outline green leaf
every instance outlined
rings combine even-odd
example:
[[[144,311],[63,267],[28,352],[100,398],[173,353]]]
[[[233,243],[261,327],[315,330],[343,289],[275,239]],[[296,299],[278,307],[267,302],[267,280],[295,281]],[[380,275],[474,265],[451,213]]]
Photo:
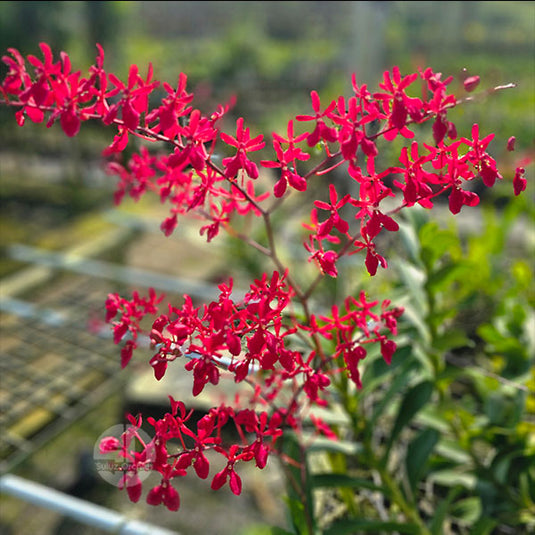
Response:
[[[477,333],[483,340],[489,344],[494,344],[499,343],[503,339],[503,335],[499,331],[495,325],[489,324],[481,324],[477,329]]]
[[[311,421],[310,417],[313,416],[332,426],[338,426],[347,427],[350,422],[347,415],[338,404],[333,404],[332,406],[324,407],[315,407],[311,410],[310,414],[305,417],[305,421],[308,425]]]
[[[436,484],[448,487],[454,487],[458,485],[461,485],[467,489],[473,490],[476,486],[477,480],[473,474],[460,472],[455,470],[448,469],[434,472],[430,475],[429,480]]]
[[[295,533],[304,535],[307,531],[307,527],[305,507],[302,501],[296,498],[286,497],[285,500],[287,504],[290,516],[290,520],[294,528]]]
[[[295,433],[288,432],[283,436],[281,441],[282,451],[290,458],[296,461],[297,465],[289,464],[287,468],[290,475],[294,482],[300,486],[299,490],[294,487],[287,477],[287,495],[285,499],[288,506],[289,519],[294,530],[298,535],[307,534],[309,522],[314,523],[313,513],[311,510],[307,511],[307,506],[311,508],[313,504],[312,489],[309,481],[310,473],[308,463],[308,456],[302,449],[298,438]]]
[[[420,246],[417,234],[414,225],[410,225],[406,223],[402,222],[399,225],[399,235],[405,249],[408,253],[410,260],[415,264],[421,264],[420,257]]]
[[[384,383],[383,377],[387,374],[392,377],[399,367],[403,365],[406,369],[410,360],[411,362],[411,355],[412,349],[410,345],[401,345],[403,342],[398,339],[398,347],[390,365],[385,362],[382,356],[379,352],[371,358],[370,352],[363,363],[362,383],[363,385],[362,393],[370,391],[375,391],[377,385]]]
[[[444,416],[444,414],[440,407],[432,406],[427,405],[416,417],[415,421],[423,426],[431,427],[442,433],[446,433],[450,430],[450,426],[448,420]]]
[[[315,488],[321,488],[325,487],[332,488],[348,487],[353,488],[363,488],[380,491],[385,494],[388,493],[386,489],[377,485],[368,479],[353,477],[346,474],[336,473],[319,473],[321,474],[316,474],[311,477],[311,485]]]
[[[396,532],[406,534],[417,534],[421,533],[420,527],[415,524],[405,523],[390,521],[368,520],[360,519],[344,519],[335,522],[327,529],[323,533],[323,535],[353,535],[358,532],[370,532],[374,534],[382,532]]]
[[[452,252],[457,253],[460,247],[459,240],[457,233],[451,230],[440,229],[437,223],[433,221],[428,223],[421,228],[419,234],[420,242],[422,250],[421,255],[422,259],[427,267],[429,271],[433,270],[437,262],[442,256],[448,252]]]
[[[459,278],[459,272],[466,268],[464,265],[459,263],[460,264],[447,265],[435,271],[429,275],[426,286],[431,293],[435,294],[440,291],[447,289],[452,281]]]
[[[470,535],[490,535],[495,527],[499,524],[497,521],[491,518],[487,517],[481,517],[471,528]]]
[[[521,465],[523,461],[527,466],[532,463],[533,459],[530,459],[526,452],[523,448],[519,448],[512,451],[507,451],[506,448],[502,448],[502,450],[497,452],[489,468],[493,472],[495,480],[501,484],[506,485],[510,485],[509,476],[510,478],[511,465],[515,459],[519,459]]]
[[[385,392],[379,402],[374,405],[372,417],[370,421],[370,427],[372,427],[387,405],[392,402],[393,397],[409,382],[409,377],[410,375],[416,367],[416,363],[412,360],[407,359],[404,364],[400,372],[392,382],[389,388]]]
[[[406,288],[410,290],[411,297],[418,309],[424,311],[425,314],[428,309],[426,296],[424,291],[424,287],[426,280],[426,275],[422,270],[411,264],[404,262],[395,262],[394,266],[399,275],[400,278]]]
[[[528,509],[534,510],[533,519],[535,523],[535,504],[534,500],[535,496],[535,486],[533,483],[533,479],[530,475],[529,471],[519,474],[519,480],[520,496],[522,500],[527,506]],[[535,469],[532,469],[531,472],[535,474]]]
[[[395,440],[403,429],[422,408],[427,404],[431,397],[433,390],[433,383],[430,381],[423,381],[407,391],[399,408],[397,416],[392,430],[390,436],[385,458],[386,459]]]
[[[456,502],[452,508],[452,516],[458,519],[467,524],[473,524],[478,519],[481,514],[481,503],[479,497],[470,497]]]
[[[411,324],[417,331],[417,335],[421,341],[422,344],[429,345],[432,339],[430,328],[427,322],[426,314],[427,306],[423,308],[416,307],[412,302],[404,301],[399,304],[404,307],[403,320],[406,322]]]
[[[445,352],[454,349],[465,347],[473,347],[474,345],[473,341],[468,338],[465,331],[459,328],[452,328],[447,330],[444,334],[437,336],[434,340],[433,345],[435,349]]]
[[[485,414],[488,418],[491,425],[500,426],[516,426],[517,422],[512,418],[514,411],[514,405],[511,399],[499,392],[492,392],[485,401],[484,406],[484,410]]]
[[[439,439],[440,435],[435,429],[429,428],[425,428],[408,444],[406,459],[406,465],[407,475],[411,489],[414,491],[425,470],[426,464],[428,459]]]
[[[430,378],[434,377],[435,371],[435,367],[433,357],[431,352],[425,349],[419,343],[415,343],[413,350],[413,355],[416,360],[420,363],[422,367],[421,375],[424,379],[425,377]]]
[[[429,527],[432,535],[442,535],[444,532],[444,522],[452,502],[463,490],[463,488],[459,486],[450,489],[446,498],[440,501],[436,510],[433,516],[431,523]]]
[[[321,451],[338,453],[342,453],[346,455],[355,455],[362,451],[362,445],[356,442],[340,440],[335,441],[324,437],[316,437],[312,443],[307,448],[307,452],[314,452]],[[305,434],[303,438],[307,438]]]
[[[466,467],[472,466],[472,459],[468,452],[459,445],[458,441],[444,439],[440,440],[436,448],[437,453],[448,459],[457,463],[462,464]]]
[[[512,265],[511,272],[516,282],[521,289],[528,291],[531,287],[533,279],[533,270],[527,262],[523,260],[518,260]]]

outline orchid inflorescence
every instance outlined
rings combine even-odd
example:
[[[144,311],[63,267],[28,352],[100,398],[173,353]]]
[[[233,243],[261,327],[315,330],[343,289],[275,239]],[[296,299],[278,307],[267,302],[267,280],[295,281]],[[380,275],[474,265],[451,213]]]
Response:
[[[199,232],[210,242],[238,218],[251,214],[265,223],[266,244],[246,237],[247,242],[272,260],[275,269],[253,281],[244,296],[236,297],[232,278],[218,285],[219,299],[199,306],[186,294],[182,306],[169,305],[166,314],[157,310],[163,298],[151,290],[147,298],[135,293],[129,300],[113,293],[106,301],[106,320],[112,325],[115,344],[122,344],[121,365],[127,366],[143,335],[149,338],[153,352],[150,363],[158,381],[174,361],[182,358],[193,379],[193,395],[198,396],[207,384],[218,385],[223,371],[232,375],[236,383],[249,383],[250,395],[212,408],[194,425],[185,404],[169,395],[171,409],[162,419],[147,418],[155,436],[137,453],[110,439],[102,441],[101,452],[118,451],[132,466],[121,481],[132,501],[139,501],[143,487],[137,473],[149,464],[162,481],[148,492],[147,503],[177,510],[181,504],[175,482],[192,468],[201,480],[209,477],[210,464],[205,454],[209,449],[224,456],[225,467],[212,477],[211,488],[218,489],[227,484],[235,495],[243,489],[236,467],[241,462],[251,462],[264,469],[270,454],[279,454],[278,441],[289,430],[301,434],[307,413],[316,433],[337,440],[337,433],[309,409],[330,405],[333,381],[342,376],[362,388],[359,364],[376,343],[383,358],[389,365],[396,350],[397,321],[404,311],[387,300],[370,300],[363,291],[326,311],[312,312],[310,298],[323,277],[337,277],[339,260],[362,252],[370,276],[389,265],[376,240],[382,232],[398,232],[397,212],[415,205],[431,210],[438,197],[447,196],[451,214],[458,214],[464,206],[477,206],[480,198],[468,185],[478,178],[489,188],[503,178],[487,149],[495,134],[482,135],[476,123],[467,137],[460,137],[447,113],[460,102],[447,89],[453,80],[427,68],[402,77],[398,67],[386,72],[377,92],[371,92],[353,76],[351,97],[341,96],[323,105],[316,90],[311,93],[312,112],[288,121],[285,134],[255,135],[240,116],[231,134],[222,130],[223,123],[229,120],[232,103],[218,106],[215,112],[206,115],[194,107],[194,94],[188,91],[186,74],[179,75],[176,88],[153,79],[152,65],[144,78],[135,64],[130,67],[126,83],[104,69],[104,51],[99,44],[96,60],[86,76],[72,69],[70,58],[64,51],[56,61],[48,44],[41,43],[42,60],[31,54],[25,59],[15,48],[2,58],[9,68],[0,88],[2,103],[14,107],[17,123],[22,126],[27,120],[52,126],[57,120],[67,137],[77,136],[84,121],[97,120],[115,130],[113,141],[103,152],[108,173],[117,177],[116,204],[127,195],[137,200],[151,190],[171,209],[160,227],[167,237],[174,232],[182,215],[195,214],[205,222]],[[327,200],[316,198],[310,210],[310,219],[302,225],[307,234],[303,246],[318,269],[317,278],[305,288],[298,283],[299,266],[287,266],[279,259],[272,215],[290,195],[327,190]],[[383,168],[378,141],[391,142],[400,138],[407,140],[396,165]],[[338,168],[344,168],[353,193],[341,194],[336,184],[323,179]],[[513,184],[516,196],[527,187],[523,168],[516,168]],[[134,137],[143,141],[126,163],[119,158]],[[429,138],[422,142],[416,140],[416,125],[430,124]],[[232,423],[240,439],[230,444],[223,437],[224,428]],[[263,189],[262,168],[277,174],[273,185]],[[465,92],[476,90],[480,77],[472,76],[464,80]],[[142,416],[129,416],[130,434],[141,428]],[[274,159],[254,159],[270,143]],[[142,326],[145,316],[155,316],[147,333]],[[317,165],[309,164],[318,151],[323,156]],[[514,150],[513,138],[509,139],[508,150]]]

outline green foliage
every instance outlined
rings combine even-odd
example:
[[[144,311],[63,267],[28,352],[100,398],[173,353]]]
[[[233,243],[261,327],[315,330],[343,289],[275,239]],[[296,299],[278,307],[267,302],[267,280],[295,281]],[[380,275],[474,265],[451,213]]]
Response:
[[[310,481],[310,471],[307,466],[304,472],[304,478],[300,466],[308,464],[307,456],[297,436],[291,433],[286,433],[282,439],[282,450],[286,456],[295,462],[286,467],[287,494],[286,499],[290,519],[290,523],[295,534],[300,535],[313,534],[315,531],[314,516],[309,509],[313,505],[312,492],[313,487]]]
[[[401,298],[406,309],[399,338],[399,348],[390,367],[386,365],[379,354],[371,353],[364,362],[362,391],[347,391],[347,385],[337,384],[335,390],[348,419],[336,454],[321,441],[307,451],[307,457],[323,451],[332,469],[313,473],[308,482],[313,489],[331,492],[323,511],[339,508],[338,514],[321,523],[322,511],[315,511],[323,534],[396,532],[439,535],[447,532],[474,534],[528,533],[535,525],[535,425],[533,320],[533,272],[525,257],[533,255],[530,240],[514,240],[535,219],[522,200],[514,200],[503,210],[489,209],[483,212],[484,224],[479,232],[470,227],[468,235],[454,226],[446,228],[428,220],[423,211],[416,210],[407,215],[400,231],[406,258],[395,266],[398,277],[391,281],[390,294],[397,303]],[[355,447],[341,447],[353,442]]]

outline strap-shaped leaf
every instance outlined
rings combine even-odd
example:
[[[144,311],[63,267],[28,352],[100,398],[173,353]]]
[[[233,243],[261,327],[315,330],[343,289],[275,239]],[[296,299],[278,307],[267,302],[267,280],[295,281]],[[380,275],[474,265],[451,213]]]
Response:
[[[417,265],[421,265],[420,252],[420,243],[417,234],[415,222],[411,224],[400,222],[399,225],[399,235],[403,244],[404,249],[407,253],[411,262]]]
[[[377,403],[373,406],[373,414],[370,422],[370,426],[373,426],[386,407],[391,401],[394,396],[409,382],[409,377],[418,366],[414,360],[407,358],[403,364],[401,370],[393,380],[388,389]]]
[[[304,535],[307,531],[306,513],[305,510],[304,503],[298,499],[286,495],[285,499],[288,509],[290,519],[295,533],[299,535],[303,534]]]
[[[444,470],[436,471],[431,474],[429,478],[434,484],[450,487],[454,487],[461,484],[465,489],[472,490],[476,487],[477,482],[477,478],[472,474],[453,469],[446,469]]]
[[[423,381],[408,390],[400,405],[396,419],[391,433],[389,439],[388,447],[385,455],[385,459],[388,457],[391,447],[395,440],[403,429],[412,419],[426,404],[430,400],[433,390],[433,383],[430,381]]]
[[[439,432],[431,428],[425,428],[411,441],[407,448],[406,465],[407,475],[411,489],[414,491],[424,472],[427,460],[438,442],[440,436]]]
[[[314,488],[326,487],[341,488],[339,487],[359,488],[363,488],[380,491],[385,494],[387,493],[387,489],[380,486],[367,479],[355,477],[346,474],[334,473],[319,473],[321,474],[316,474],[311,477],[311,483]]]
[[[364,372],[362,375],[362,381],[363,387],[360,395],[364,395],[370,392],[376,391],[378,385],[385,383],[384,376],[392,377],[399,373],[403,373],[403,368],[408,368],[412,363],[414,359],[411,358],[412,349],[411,345],[402,345],[399,337],[397,341],[398,346],[391,364],[387,364],[378,350],[379,343],[375,345],[377,354],[372,354],[373,348],[371,348],[363,364]]]
[[[322,451],[326,452],[341,453],[345,455],[356,455],[362,451],[362,444],[355,441],[341,440],[332,440],[326,437],[316,437],[313,441],[307,448],[307,453]]]

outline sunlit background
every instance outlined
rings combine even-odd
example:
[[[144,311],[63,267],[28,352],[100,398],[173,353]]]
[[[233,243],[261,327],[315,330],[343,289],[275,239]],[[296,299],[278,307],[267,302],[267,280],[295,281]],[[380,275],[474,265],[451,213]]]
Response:
[[[152,392],[151,382],[140,373],[148,367],[142,359],[131,374],[119,373],[118,353],[102,323],[105,295],[143,285],[142,279],[125,280],[126,272],[112,270],[113,266],[128,266],[145,275],[163,275],[162,288],[176,276],[187,292],[197,282],[199,294],[229,273],[229,258],[236,260],[236,271],[253,273],[261,267],[236,243],[209,248],[196,240],[196,229],[188,229],[166,241],[157,228],[162,211],[155,198],[113,210],[113,184],[103,172],[100,151],[111,142],[111,133],[98,125],[83,125],[79,137],[67,140],[57,124],[48,131],[44,125],[16,126],[12,110],[0,107],[0,228],[2,303],[1,369],[2,455],[5,470],[185,534],[198,533],[229,535],[244,532],[254,523],[284,523],[278,473],[250,475],[250,492],[238,499],[225,492],[217,495],[193,479],[182,492],[183,509],[177,514],[129,504],[126,496],[91,473],[93,449],[97,436],[121,420],[125,406],[159,411],[168,392]],[[0,2],[0,45],[2,56],[12,46],[24,54],[40,55],[38,44],[46,41],[56,53],[68,51],[74,66],[85,71],[94,61],[97,42],[105,48],[105,68],[124,79],[133,62],[144,72],[151,61],[156,79],[175,84],[181,71],[188,75],[188,87],[196,94],[196,106],[207,112],[235,96],[238,101],[230,116],[243,118],[257,132],[285,131],[288,119],[310,111],[310,92],[317,89],[323,101],[350,94],[352,73],[359,83],[375,89],[385,69],[398,65],[402,72],[428,67],[454,78],[453,86],[460,94],[464,76],[480,74],[482,91],[514,82],[518,87],[491,95],[454,112],[461,129],[477,121],[485,132],[500,127],[490,151],[506,170],[533,154],[535,91],[535,2],[336,2],[188,2]],[[2,496],[1,534],[101,533],[80,525],[71,525],[57,514]],[[498,206],[512,193],[511,173],[487,199]],[[88,258],[82,266],[68,263],[67,252]],[[512,155],[505,150],[508,137],[515,135],[517,151]]]

